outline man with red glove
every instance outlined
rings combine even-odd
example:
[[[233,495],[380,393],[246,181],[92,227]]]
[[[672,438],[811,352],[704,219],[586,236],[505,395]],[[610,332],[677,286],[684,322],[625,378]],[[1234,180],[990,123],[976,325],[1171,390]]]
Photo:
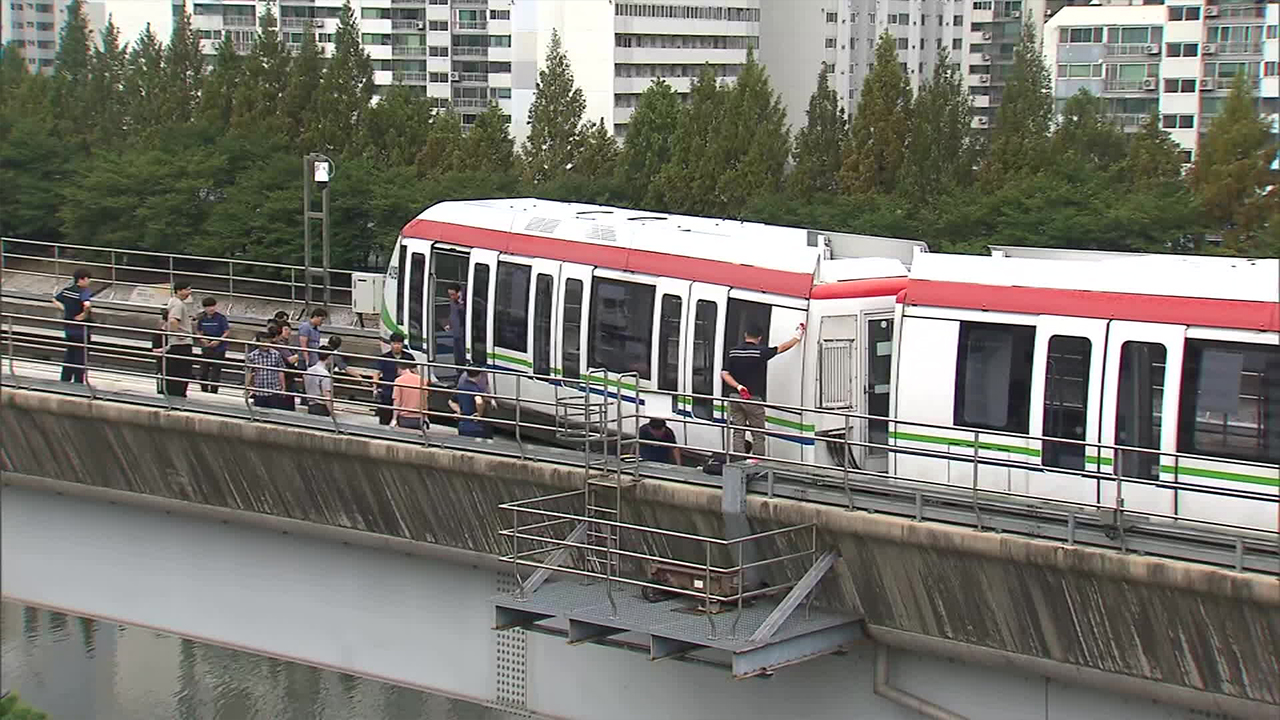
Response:
[[[761,346],[762,330],[757,326],[749,324],[744,333],[744,342],[729,351],[726,366],[721,375],[726,386],[743,400],[764,401],[763,396],[752,393],[764,388],[768,361],[777,355],[794,347],[804,335],[805,325],[801,322],[792,338],[777,346],[765,347]],[[731,449],[734,454],[740,455],[746,452],[746,428],[752,428],[753,442],[753,454],[766,455],[765,442],[766,410],[765,405],[729,400],[729,421],[731,425]]]

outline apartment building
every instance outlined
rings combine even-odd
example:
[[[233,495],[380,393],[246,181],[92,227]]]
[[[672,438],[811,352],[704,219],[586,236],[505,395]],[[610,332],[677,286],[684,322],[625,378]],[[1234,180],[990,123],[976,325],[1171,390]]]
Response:
[[[5,1],[0,6],[0,44],[8,46],[11,41],[19,44],[31,71],[50,72],[53,67],[61,30],[66,20],[68,0],[46,0],[42,2]],[[173,11],[171,0],[84,0],[83,5],[90,29],[96,42],[110,19],[119,30],[121,43],[133,41],[149,23],[162,39],[167,39],[171,30]]]
[[[759,48],[761,27],[760,0],[704,0],[684,4],[598,0],[520,0],[511,10],[516,53],[512,76],[513,110],[513,133],[519,140],[527,134],[527,113],[534,96],[538,72],[554,31],[558,31],[578,84],[586,98],[585,120],[603,120],[621,138],[641,93],[659,76],[679,93],[687,94],[693,81],[708,63],[717,77],[730,82],[736,78],[746,60],[748,48]]]
[[[1083,87],[1105,99],[1114,119],[1127,130],[1136,130],[1144,118],[1154,109],[1190,163],[1200,138],[1219,111],[1237,74],[1244,74],[1259,97],[1259,110],[1275,126],[1280,108],[1280,6],[1273,2],[1170,0],[1167,5],[1112,5],[1063,7],[1046,24],[1045,54],[1053,74],[1054,93],[1059,105]]]

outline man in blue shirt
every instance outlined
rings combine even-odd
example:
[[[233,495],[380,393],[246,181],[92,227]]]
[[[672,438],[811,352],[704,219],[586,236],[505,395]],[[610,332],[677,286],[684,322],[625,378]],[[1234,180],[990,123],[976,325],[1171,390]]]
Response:
[[[218,393],[224,361],[228,348],[229,322],[225,315],[218,311],[216,298],[207,297],[202,301],[203,313],[197,318],[196,327],[201,358],[201,387],[204,392]]]
[[[378,384],[376,391],[377,402],[382,406],[377,409],[380,424],[387,425],[391,423],[393,412],[392,405],[394,384],[399,372],[398,367],[400,363],[405,362],[411,363],[415,361],[414,355],[404,349],[405,336],[401,333],[393,332],[389,339],[390,350],[382,355],[378,367],[379,371]]]
[[[638,436],[642,442],[639,448],[639,455],[642,460],[677,465],[682,465],[681,449],[676,445],[677,440],[674,433],[662,418],[651,418],[647,424],[640,426]]]
[[[320,327],[327,318],[328,312],[321,308],[316,308],[311,312],[309,320],[301,323],[298,330],[298,338],[297,342],[302,355],[302,364],[308,368],[319,362],[318,355],[315,351],[321,347],[321,339]]]
[[[486,408],[486,400],[483,395],[475,394],[484,392],[479,383],[482,370],[477,367],[468,367],[457,383],[456,392],[449,402],[449,406],[455,414],[465,416],[458,420],[458,432],[460,436],[483,438],[492,438],[493,434],[489,424],[476,418],[483,416]]]
[[[62,310],[63,318],[67,323],[64,327],[64,338],[66,342],[61,378],[63,382],[84,383],[86,372],[86,346],[90,339],[89,329],[81,323],[89,322],[90,316],[92,294],[88,287],[91,281],[91,274],[87,269],[81,268],[74,271],[72,283],[57,293],[52,301],[55,306]]]

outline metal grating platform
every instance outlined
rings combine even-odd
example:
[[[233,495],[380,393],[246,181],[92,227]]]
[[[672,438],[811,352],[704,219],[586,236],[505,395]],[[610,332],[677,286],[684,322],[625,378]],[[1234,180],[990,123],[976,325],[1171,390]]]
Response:
[[[491,599],[495,609],[495,630],[528,627],[550,619],[568,620],[567,638],[571,644],[596,641],[628,631],[650,636],[650,660],[676,658],[699,650],[712,649],[731,653],[734,678],[745,678],[773,671],[781,667],[842,650],[863,638],[862,619],[814,609],[806,619],[804,611],[793,612],[766,640],[752,641],[752,637],[780,603],[781,598],[762,598],[740,612],[735,608],[711,615],[715,629],[714,636],[707,615],[697,610],[698,600],[688,596],[651,603],[642,598],[635,586],[615,586],[613,596],[617,606],[616,617],[610,617],[612,612],[604,581],[583,582],[572,579],[548,581],[521,601],[513,594],[498,595]]]

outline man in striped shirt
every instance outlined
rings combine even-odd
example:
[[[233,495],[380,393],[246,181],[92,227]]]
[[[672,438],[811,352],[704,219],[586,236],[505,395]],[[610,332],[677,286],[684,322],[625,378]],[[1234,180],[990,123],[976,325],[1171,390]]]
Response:
[[[285,397],[281,394],[285,386],[285,362],[276,346],[266,343],[267,339],[264,333],[258,333],[255,337],[256,346],[246,355],[246,364],[247,388],[252,392],[254,406],[281,409],[286,409],[283,402]]]
[[[805,325],[801,322],[792,338],[777,346],[765,347],[761,345],[763,331],[757,326],[749,324],[744,333],[744,342],[729,351],[722,378],[728,389],[739,396],[743,400],[762,401],[767,373],[767,362],[777,355],[794,347],[804,335]],[[730,400],[729,405],[729,420],[731,427],[731,451],[738,456],[746,453],[746,428],[752,428],[753,441],[752,450],[754,455],[766,455],[765,435],[766,409],[764,405]]]

